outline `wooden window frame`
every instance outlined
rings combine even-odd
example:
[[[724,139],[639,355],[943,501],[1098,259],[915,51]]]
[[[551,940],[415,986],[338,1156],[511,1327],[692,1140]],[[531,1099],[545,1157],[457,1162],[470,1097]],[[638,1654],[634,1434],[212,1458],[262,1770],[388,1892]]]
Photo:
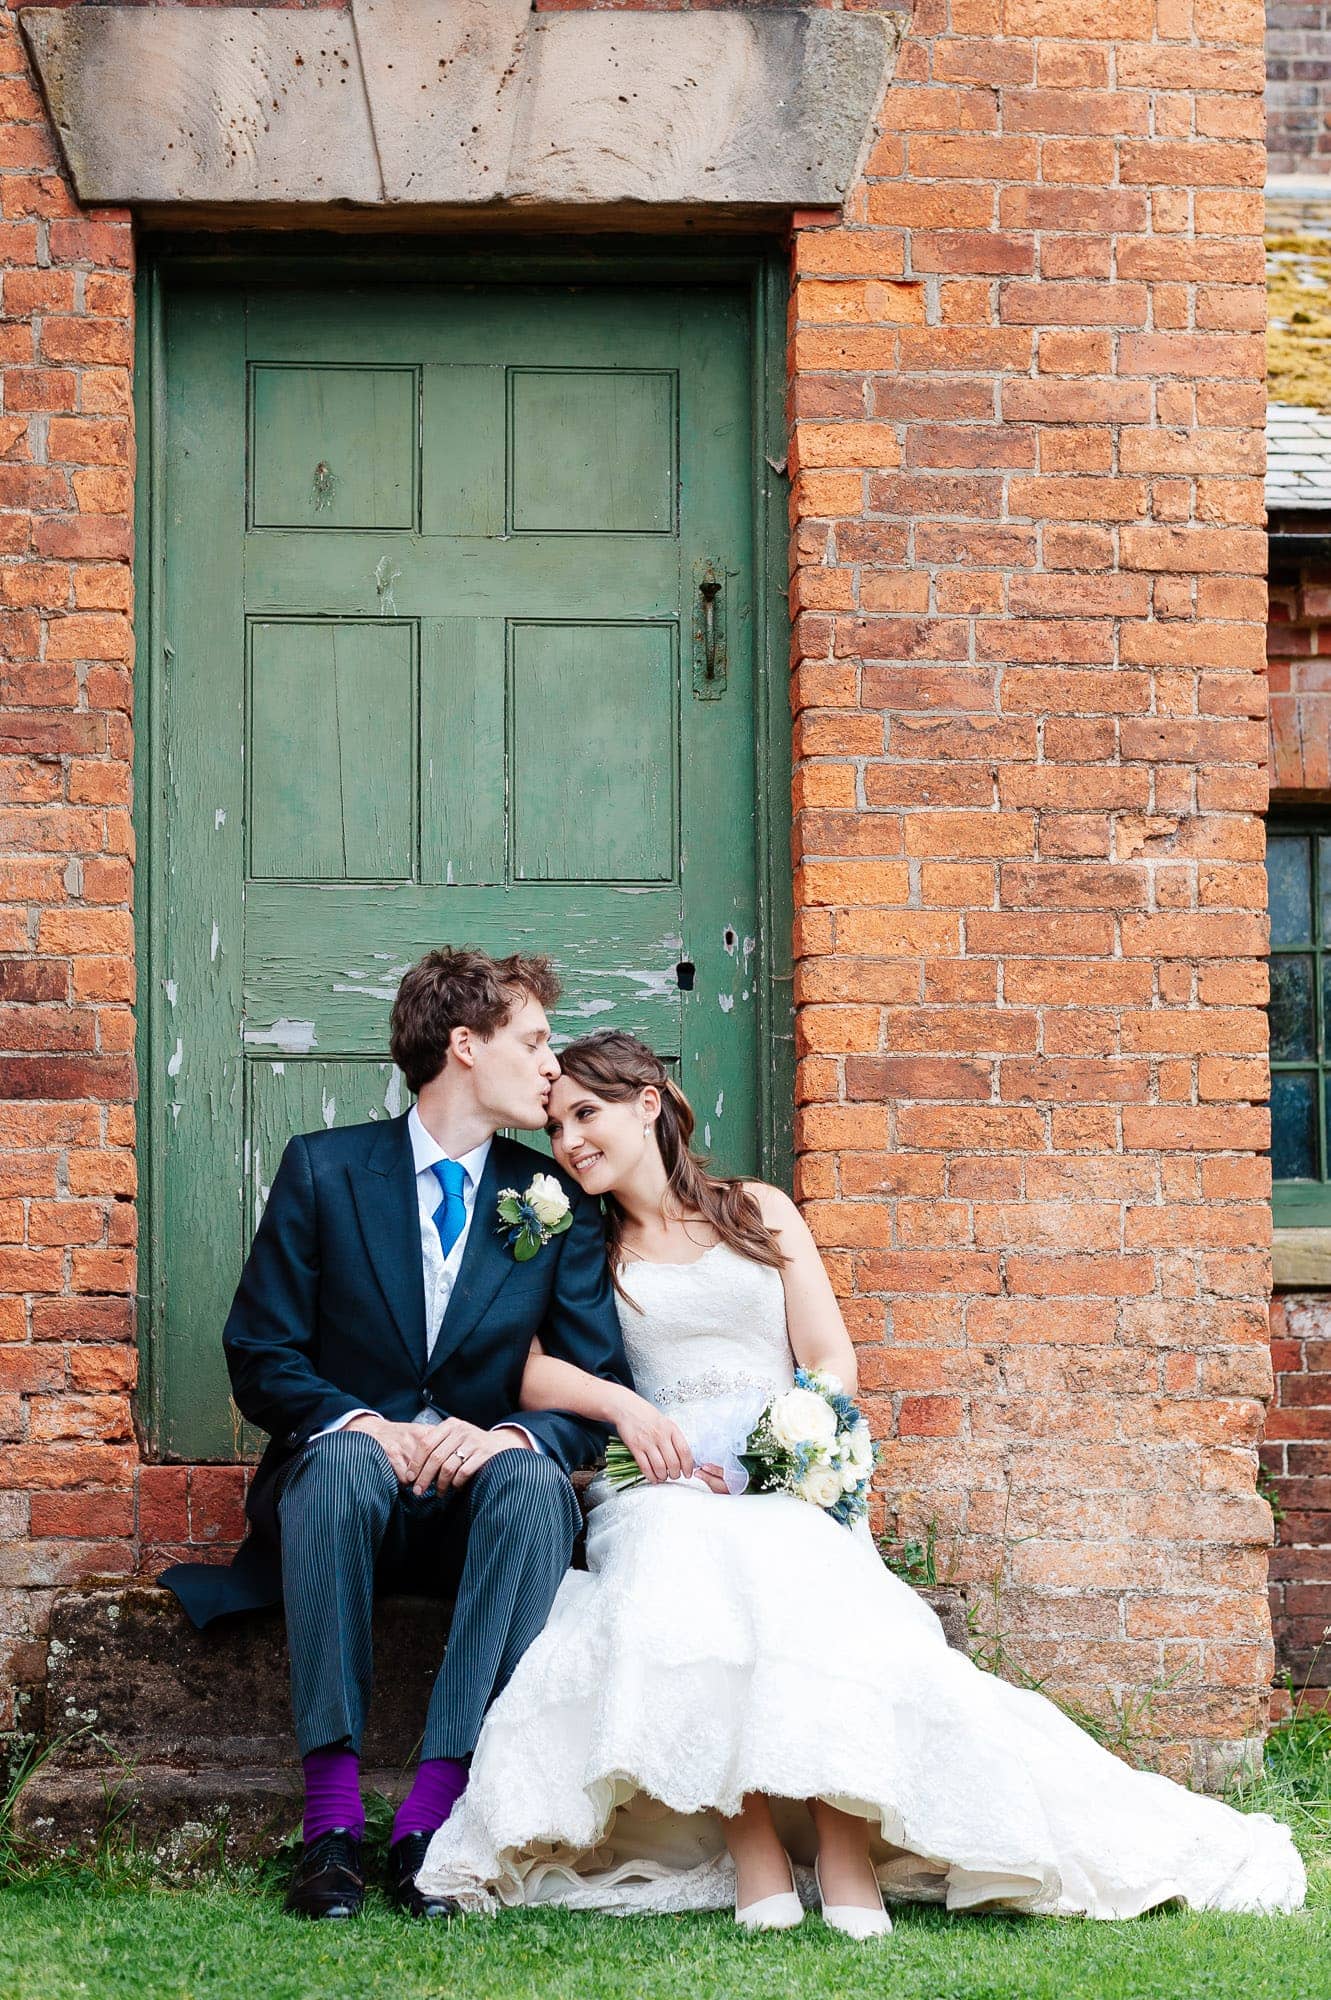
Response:
[[[1331,808],[1272,808],[1266,822],[1267,839],[1291,834],[1311,839],[1312,942],[1310,949],[1314,964],[1315,1049],[1322,1050],[1331,1046],[1331,1025],[1323,1021],[1322,965],[1331,960],[1331,933],[1322,935],[1321,900],[1318,888],[1319,865],[1316,838],[1320,832],[1331,836]],[[1277,1229],[1314,1229],[1331,1227],[1331,1171],[1320,1181],[1276,1181],[1272,1183],[1273,1221]],[[1324,1168],[1331,1168],[1331,1120],[1327,1116],[1326,1083],[1331,1076],[1331,1053],[1315,1055],[1312,1061],[1271,1061],[1271,1073],[1314,1070],[1318,1078],[1317,1103],[1320,1155]],[[1296,948],[1269,948],[1269,958],[1294,954]]]

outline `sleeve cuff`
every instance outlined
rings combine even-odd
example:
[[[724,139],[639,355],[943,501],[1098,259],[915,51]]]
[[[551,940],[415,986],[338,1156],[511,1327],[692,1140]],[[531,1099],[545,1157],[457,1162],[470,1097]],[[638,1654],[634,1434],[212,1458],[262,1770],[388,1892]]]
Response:
[[[503,1430],[515,1431],[526,1438],[530,1447],[538,1453],[544,1455],[545,1447],[535,1435],[525,1426],[519,1423],[509,1421],[499,1425],[490,1427],[492,1434],[496,1431]]]
[[[348,1410],[332,1422],[309,1434],[309,1437],[303,1440],[293,1435],[293,1442],[311,1442],[315,1439],[341,1430],[359,1415],[377,1415],[378,1413],[367,1408]]]

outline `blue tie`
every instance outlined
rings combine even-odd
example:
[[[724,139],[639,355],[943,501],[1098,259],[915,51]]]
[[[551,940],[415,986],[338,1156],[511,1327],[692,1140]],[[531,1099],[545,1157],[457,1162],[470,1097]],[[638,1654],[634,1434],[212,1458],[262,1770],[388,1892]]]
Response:
[[[454,1160],[445,1159],[433,1163],[432,1170],[438,1179],[443,1191],[443,1199],[432,1218],[439,1235],[445,1260],[464,1227],[466,1215],[463,1193],[466,1178],[464,1168]]]

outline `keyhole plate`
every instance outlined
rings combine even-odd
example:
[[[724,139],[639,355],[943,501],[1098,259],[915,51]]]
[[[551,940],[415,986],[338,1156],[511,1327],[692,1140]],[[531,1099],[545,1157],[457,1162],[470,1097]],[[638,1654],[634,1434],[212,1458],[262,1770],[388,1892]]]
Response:
[[[725,569],[721,563],[708,559],[700,559],[693,564],[694,604],[692,642],[692,683],[695,699],[718,700],[726,692],[727,660]]]

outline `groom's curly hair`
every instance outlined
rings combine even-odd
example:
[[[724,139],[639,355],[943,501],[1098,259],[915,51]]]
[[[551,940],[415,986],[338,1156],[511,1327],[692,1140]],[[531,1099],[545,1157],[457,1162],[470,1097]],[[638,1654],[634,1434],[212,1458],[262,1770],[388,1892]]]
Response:
[[[413,1095],[440,1074],[446,1063],[452,1029],[464,1026],[486,1041],[509,1019],[524,993],[550,1009],[560,997],[561,985],[548,957],[515,953],[498,960],[475,948],[444,946],[429,952],[403,976],[393,1005],[390,1030],[390,1053]]]

